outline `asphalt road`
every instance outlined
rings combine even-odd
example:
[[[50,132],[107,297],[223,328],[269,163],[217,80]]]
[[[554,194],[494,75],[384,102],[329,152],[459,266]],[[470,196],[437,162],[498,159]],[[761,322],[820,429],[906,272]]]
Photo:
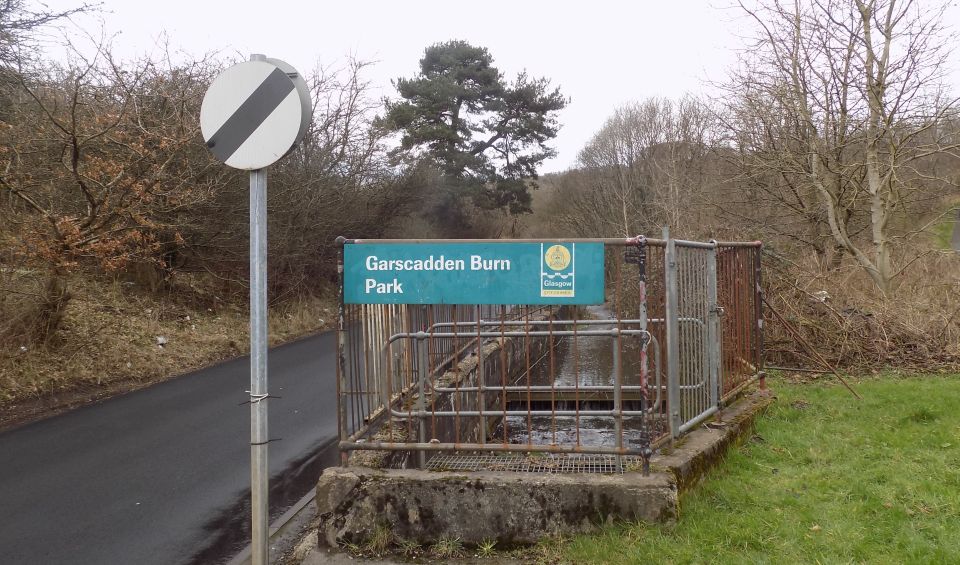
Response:
[[[243,502],[249,495],[249,405],[244,405],[249,387],[249,359],[241,358],[0,434],[0,564],[169,564],[217,561],[246,538],[248,510]],[[269,392],[283,398],[269,400],[270,436],[281,440],[269,443],[270,471],[276,486],[271,492],[271,514],[276,515],[303,495],[317,476],[316,460],[336,436],[335,335],[329,332],[272,349],[269,356]]]

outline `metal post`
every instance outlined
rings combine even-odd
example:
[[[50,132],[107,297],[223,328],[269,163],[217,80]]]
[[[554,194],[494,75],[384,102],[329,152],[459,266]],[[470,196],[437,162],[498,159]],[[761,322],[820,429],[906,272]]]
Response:
[[[720,334],[719,311],[717,300],[717,248],[714,241],[714,249],[707,251],[706,267],[708,312],[707,332],[707,347],[710,393],[710,406],[715,407],[719,405],[721,381],[720,368]]]
[[[425,397],[426,388],[425,385],[426,381],[429,376],[428,359],[425,339],[421,337],[416,340],[418,355],[418,377],[419,375],[418,396],[416,405],[419,415],[418,437],[421,444],[426,443],[426,417],[424,413],[426,408]],[[422,450],[418,450],[418,465],[420,469],[426,469],[426,452]]]
[[[762,243],[754,249],[754,280],[755,286],[754,290],[755,322],[754,344],[755,354],[755,364],[758,372],[762,372],[765,366],[763,346],[763,316],[762,299],[763,295],[762,284],[762,271],[761,267]]]
[[[663,231],[663,238],[666,242],[665,257],[665,313],[667,364],[668,396],[668,405],[671,434],[673,438],[679,438],[681,422],[681,401],[679,353],[680,349],[678,326],[678,289],[676,248],[675,241],[669,237],[669,229],[665,227]]]
[[[652,411],[649,397],[648,378],[648,348],[650,341],[648,334],[641,337],[640,363],[641,407],[643,414],[641,421],[642,425],[641,438],[642,471],[645,477],[650,473],[650,459],[652,455],[651,442],[651,436],[653,432],[649,429],[650,424],[647,412]],[[648,332],[648,319],[646,277],[647,245],[644,236],[638,236],[637,241],[638,286],[639,300],[639,327],[643,332]],[[659,410],[659,405],[654,409]]]
[[[485,396],[484,392],[485,386],[485,370],[483,350],[483,340],[480,336],[481,328],[480,322],[482,318],[482,313],[481,306],[477,305],[475,311],[475,318],[477,322],[477,328],[478,332],[477,341],[477,354],[478,358],[477,373],[478,399],[478,411],[482,414],[486,409]],[[480,416],[479,421],[479,435],[478,440],[481,445],[486,444],[487,424],[487,420],[485,416]]]
[[[267,340],[268,336],[267,315],[267,173],[266,168],[250,171],[250,345],[251,387],[249,392],[251,408],[251,466],[252,564],[257,565],[266,565],[268,561],[268,467]]]
[[[622,369],[620,347],[622,338],[618,335],[611,339],[613,350],[614,396],[615,427],[616,441],[616,446],[619,450],[623,448],[623,421],[622,398]],[[622,471],[622,459],[619,453],[616,456],[617,469]]]
[[[336,374],[337,380],[338,408],[338,429],[340,441],[345,441],[351,432],[348,428],[347,417],[348,406],[346,392],[348,391],[345,354],[347,342],[347,334],[346,329],[343,279],[344,275],[344,247],[346,240],[342,235],[336,238],[338,248],[338,261],[337,265],[338,279],[338,312]],[[348,466],[348,452],[341,449],[340,453],[341,465]],[[383,406],[387,405],[386,399]]]

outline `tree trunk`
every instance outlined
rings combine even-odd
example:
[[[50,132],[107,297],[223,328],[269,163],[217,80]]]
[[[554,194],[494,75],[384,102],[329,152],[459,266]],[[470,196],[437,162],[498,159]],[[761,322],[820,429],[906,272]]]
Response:
[[[41,302],[39,304],[34,326],[34,333],[37,341],[41,343],[49,343],[55,336],[62,323],[71,295],[68,291],[66,273],[58,269],[54,269],[50,274],[45,284]]]

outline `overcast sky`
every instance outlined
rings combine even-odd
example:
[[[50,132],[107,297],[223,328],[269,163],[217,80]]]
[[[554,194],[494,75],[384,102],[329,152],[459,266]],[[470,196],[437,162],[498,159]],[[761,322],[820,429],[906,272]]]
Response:
[[[376,62],[366,75],[386,95],[393,95],[390,79],[413,76],[426,45],[457,38],[489,49],[497,65],[509,78],[525,68],[534,76],[548,76],[572,101],[559,117],[563,127],[554,143],[559,155],[545,165],[543,173],[562,170],[574,165],[577,153],[619,104],[652,96],[678,97],[687,92],[709,93],[706,81],[722,79],[725,70],[733,64],[745,23],[726,0],[639,0],[618,2],[591,0],[572,2],[516,0],[446,1],[397,0],[393,1],[345,0],[340,2],[211,0],[102,0],[104,12],[95,18],[80,18],[75,22],[97,36],[102,25],[107,35],[119,34],[114,40],[115,51],[126,58],[152,51],[165,31],[172,47],[197,56],[210,52],[245,58],[254,52],[285,60],[305,73],[318,65],[336,64],[349,55]],[[75,6],[81,0],[45,0],[53,10]],[[955,5],[950,12],[950,22],[956,30],[959,10]],[[960,84],[957,72],[960,52],[954,58],[954,84]]]

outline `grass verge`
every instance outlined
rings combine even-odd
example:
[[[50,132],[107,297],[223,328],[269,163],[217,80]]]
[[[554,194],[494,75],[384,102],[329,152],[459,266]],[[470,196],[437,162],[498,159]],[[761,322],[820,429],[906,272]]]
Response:
[[[77,275],[71,279],[69,287],[72,295],[55,345],[0,343],[0,430],[95,400],[139,388],[246,353],[249,349],[249,321],[245,304],[194,300],[188,292],[155,295],[115,281]],[[270,344],[275,345],[330,327],[336,319],[335,301],[328,294],[291,300],[270,310]]]
[[[682,498],[682,516],[676,526],[622,525],[607,528],[599,535],[577,537],[552,551],[557,562],[586,563],[960,563],[960,376],[887,379],[866,380],[857,385],[865,400],[859,402],[838,386],[774,383],[778,401],[758,423],[754,436],[729,454],[725,462],[705,482]]]

